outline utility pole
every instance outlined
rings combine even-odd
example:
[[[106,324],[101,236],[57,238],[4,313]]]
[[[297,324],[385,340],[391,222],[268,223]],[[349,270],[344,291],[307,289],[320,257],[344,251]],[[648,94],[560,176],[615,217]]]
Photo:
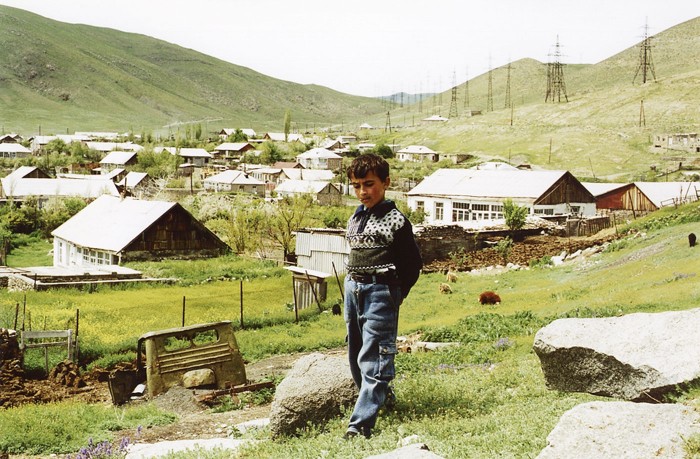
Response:
[[[510,62],[509,62],[507,66],[507,77],[506,86],[505,103],[504,108],[512,108],[511,89],[511,70],[512,66]]]
[[[641,70],[643,84],[647,82],[649,73],[655,82],[656,78],[654,67],[652,60],[651,49],[652,47],[651,42],[651,38],[648,34],[648,21],[645,26],[644,38],[640,45],[640,60],[632,83],[634,83]]]
[[[489,112],[493,111],[493,100],[492,77],[492,71],[490,61],[489,64],[488,78],[487,99],[487,106],[486,111]]]
[[[464,109],[466,110],[469,106],[469,84],[468,71],[468,67],[465,72],[464,94]]]
[[[644,110],[644,101],[642,98],[640,105],[639,123],[639,127],[646,127],[645,115]]]
[[[390,111],[387,111],[387,115],[386,119],[385,128],[384,132],[391,132],[391,124],[390,115]]]

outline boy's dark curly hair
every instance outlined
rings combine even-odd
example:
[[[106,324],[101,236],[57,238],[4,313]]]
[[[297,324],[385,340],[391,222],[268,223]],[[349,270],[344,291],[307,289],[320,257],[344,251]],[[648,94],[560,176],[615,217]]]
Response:
[[[389,176],[390,167],[387,161],[379,155],[372,153],[367,153],[359,156],[352,161],[346,172],[349,179],[356,178],[364,178],[369,172],[373,172],[380,180],[385,181]]]

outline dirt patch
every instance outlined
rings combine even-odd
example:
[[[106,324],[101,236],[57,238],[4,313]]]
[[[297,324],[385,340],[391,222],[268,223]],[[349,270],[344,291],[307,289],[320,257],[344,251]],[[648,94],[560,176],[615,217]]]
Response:
[[[561,237],[546,235],[526,237],[523,241],[514,242],[506,261],[494,246],[477,251],[468,253],[461,259],[439,260],[426,265],[423,272],[445,272],[449,270],[465,271],[510,263],[517,264],[521,266],[528,266],[531,260],[539,260],[546,256],[555,256],[564,252],[571,253],[617,239],[614,230],[607,230],[590,237]],[[499,241],[493,240],[494,245]]]

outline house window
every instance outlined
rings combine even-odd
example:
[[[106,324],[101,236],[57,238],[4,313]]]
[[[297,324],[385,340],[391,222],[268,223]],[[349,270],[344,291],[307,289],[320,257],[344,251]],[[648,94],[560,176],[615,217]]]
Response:
[[[444,204],[441,202],[436,202],[434,207],[435,213],[435,221],[439,221],[443,220],[444,216]]]
[[[490,219],[490,204],[472,204],[471,209],[472,207],[472,220],[486,220]]]
[[[541,209],[543,208],[537,208],[539,209],[535,209],[534,213],[536,214],[547,215],[554,215],[554,209],[552,208],[547,208]]]
[[[469,203],[459,202],[454,202],[452,208],[453,208],[452,215],[452,220],[456,222],[457,221],[468,221],[470,212],[469,207]]]
[[[416,201],[416,211],[419,212],[424,212],[425,206],[425,205],[424,201]]]
[[[572,214],[579,214],[580,212],[581,207],[579,206],[571,206],[571,210]]]

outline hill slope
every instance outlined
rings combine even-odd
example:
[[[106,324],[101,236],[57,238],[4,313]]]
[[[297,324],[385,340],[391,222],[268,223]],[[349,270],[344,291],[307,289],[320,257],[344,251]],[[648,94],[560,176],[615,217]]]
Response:
[[[448,117],[451,101],[450,92],[423,101],[421,113],[416,106],[392,110],[391,115],[394,125],[404,125],[393,132],[381,135],[377,139],[403,144],[423,144],[441,152],[461,152],[473,154],[483,158],[509,161],[515,164],[527,163],[550,169],[568,169],[579,177],[616,180],[631,179],[649,179],[650,166],[655,165],[658,170],[675,169],[680,161],[687,165],[697,159],[697,155],[651,153],[648,148],[654,133],[697,132],[700,122],[700,66],[700,18],[696,18],[664,31],[653,38],[652,58],[657,79],[641,85],[641,77],[632,82],[639,64],[639,46],[633,46],[595,65],[565,65],[563,70],[568,103],[545,102],[546,86],[546,65],[532,59],[524,59],[511,64],[511,89],[513,110],[505,107],[505,98],[508,68],[502,67],[491,71],[493,111],[487,111],[488,73],[469,80],[469,108],[482,111],[482,116],[464,117],[465,83],[459,84],[457,94],[457,116],[446,123],[427,123],[420,120],[435,112]],[[385,116],[379,115],[368,122],[383,126]]]
[[[15,8],[0,6],[0,105],[0,122],[5,130],[36,133],[40,125],[43,133],[82,130],[150,130],[180,123],[207,122],[223,127],[250,127],[282,131],[285,110],[289,109],[298,128],[303,129],[306,124],[328,125],[329,121],[340,123],[349,113],[360,119],[364,114],[381,112],[381,102],[375,99],[347,95],[321,86],[296,84],[271,78],[247,68],[231,64],[203,54],[142,35],[83,25],[66,24]]]

